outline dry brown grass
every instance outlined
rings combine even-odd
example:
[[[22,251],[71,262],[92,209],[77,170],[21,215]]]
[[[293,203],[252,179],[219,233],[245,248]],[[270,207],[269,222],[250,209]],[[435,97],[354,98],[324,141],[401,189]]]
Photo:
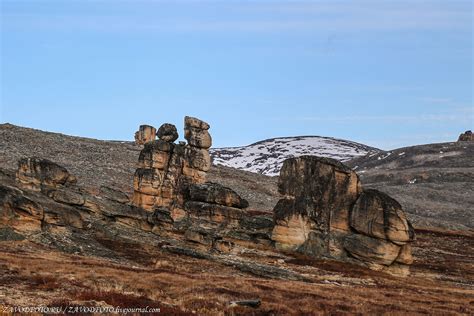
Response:
[[[69,304],[93,304],[97,302],[104,302],[109,305],[126,307],[157,306],[167,311],[166,315],[172,314],[177,315],[192,313],[212,315],[273,315],[368,314],[402,315],[433,314],[443,315],[456,314],[473,314],[474,306],[472,281],[471,258],[450,256],[451,261],[462,260],[457,262],[454,269],[431,269],[428,263],[435,259],[427,256],[417,258],[411,277],[403,279],[347,264],[326,260],[316,260],[301,256],[295,256],[283,265],[311,277],[313,283],[294,281],[275,280],[254,277],[218,263],[165,253],[155,250],[148,253],[149,260],[116,262],[106,259],[69,255],[23,242],[6,242],[0,244],[0,296],[0,302],[8,305]],[[443,251],[454,243],[467,249],[469,240],[458,237],[435,236],[419,233],[420,244],[415,253],[437,246],[436,251]],[[230,300],[262,299],[262,305],[256,309],[248,307],[229,307]],[[443,254],[432,251],[433,256]],[[436,263],[441,266],[446,261]]]

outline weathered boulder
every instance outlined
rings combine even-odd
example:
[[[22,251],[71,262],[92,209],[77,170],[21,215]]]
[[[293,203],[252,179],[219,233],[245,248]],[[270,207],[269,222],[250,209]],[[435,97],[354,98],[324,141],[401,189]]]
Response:
[[[190,185],[187,189],[186,199],[192,201],[202,202],[238,208],[242,209],[248,207],[248,201],[242,198],[233,190],[216,183],[207,182],[203,184],[194,184]]]
[[[384,193],[373,189],[369,189],[362,192],[352,210],[350,220],[351,227],[360,233],[369,236],[388,240],[401,245],[413,240],[414,236],[414,231],[411,225],[408,221],[405,214],[402,209],[401,205],[395,200]]]
[[[117,189],[105,186],[101,186],[100,189],[99,194],[104,197],[110,200],[124,204],[129,202],[129,197],[124,192]]]
[[[139,145],[142,145],[148,142],[152,141],[156,139],[156,128],[152,126],[148,125],[140,125],[139,129],[135,134],[135,143]]]
[[[207,149],[212,146],[212,139],[208,131],[210,127],[207,123],[200,120],[196,118],[190,117],[185,117],[185,130],[184,128],[185,133],[184,137],[188,142],[189,145],[200,148]]]
[[[5,225],[10,226],[20,231],[36,231],[41,229],[41,222],[44,216],[44,210],[42,206],[34,201],[26,197],[22,191],[16,188],[7,186],[0,185],[0,225]]]
[[[209,130],[210,126],[209,124],[199,119],[193,117],[185,116],[184,123],[186,127],[192,127],[204,130]]]
[[[71,205],[75,205],[79,206],[84,205],[85,201],[85,199],[83,195],[77,192],[71,191],[72,190],[56,189],[58,190],[53,190],[49,192],[48,193],[49,198],[50,197],[57,202]]]
[[[372,268],[407,275],[408,271],[406,265],[411,264],[413,260],[409,243],[414,240],[414,231],[399,203],[387,195],[376,190],[362,190],[357,174],[349,168],[334,160],[320,157],[303,156],[286,160],[282,167],[278,184],[280,193],[284,196],[274,208],[274,226],[271,237],[277,248],[302,252],[315,257],[327,256],[353,261],[353,259]]]
[[[49,160],[36,157],[24,158],[19,160],[18,167],[16,174],[17,181],[19,182],[21,187],[32,190],[39,191],[44,187],[56,188],[62,186],[73,185],[77,183],[77,179],[67,171],[67,169]]]
[[[401,247],[389,241],[360,234],[353,234],[346,237],[344,241],[344,248],[354,257],[365,263],[372,264],[377,264],[389,266],[396,260],[400,253]]]
[[[460,134],[458,141],[474,141],[474,135],[471,130],[469,130],[464,133]]]
[[[319,245],[317,250],[322,255],[329,255],[338,256],[342,255],[340,244],[344,235],[350,232],[349,223],[349,214],[352,207],[361,192],[361,186],[358,176],[348,167],[333,159],[311,156],[303,156],[296,158],[291,158],[285,161],[281,170],[278,184],[279,192],[285,197],[277,203],[274,209],[274,216],[275,226],[272,237],[278,248],[291,249],[298,249],[304,244],[311,232],[313,237],[319,239],[319,242],[312,242]],[[307,246],[303,247],[306,252],[314,253],[315,249],[311,250]]]
[[[179,136],[175,125],[167,123],[164,124],[159,127],[157,134],[157,135],[159,139],[167,142],[171,142],[171,143],[178,139]]]
[[[243,217],[244,213],[242,210],[237,208],[208,203],[193,201],[186,201],[185,204],[185,209],[189,216],[200,219],[205,220],[209,226],[214,227],[218,225],[235,226],[239,226],[239,220]]]

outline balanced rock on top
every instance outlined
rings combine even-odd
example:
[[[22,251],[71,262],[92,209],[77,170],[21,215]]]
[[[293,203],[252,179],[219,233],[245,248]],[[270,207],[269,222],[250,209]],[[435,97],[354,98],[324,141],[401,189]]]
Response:
[[[185,127],[184,129],[185,133],[184,137],[188,142],[188,144],[194,147],[205,149],[211,148],[212,144],[212,140],[211,136],[208,131],[210,127],[208,123],[202,121],[196,118],[185,116]]]
[[[159,127],[157,134],[157,135],[159,139],[168,142],[173,142],[177,140],[179,136],[175,125],[167,123],[164,124]]]

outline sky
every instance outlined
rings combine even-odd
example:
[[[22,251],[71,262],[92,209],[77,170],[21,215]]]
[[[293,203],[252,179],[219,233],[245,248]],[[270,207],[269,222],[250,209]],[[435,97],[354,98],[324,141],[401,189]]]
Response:
[[[175,124],[182,135],[184,115],[198,117],[210,123],[214,147],[246,145],[264,139],[283,136],[312,135],[335,137],[359,142],[383,149],[391,149],[412,145],[456,140],[460,133],[474,127],[473,78],[473,1],[380,1],[353,0],[349,1],[242,1],[62,0],[51,1],[35,0],[0,0],[1,61],[0,66],[0,122],[79,136],[111,140],[131,140],[140,123],[158,127],[166,122]]]

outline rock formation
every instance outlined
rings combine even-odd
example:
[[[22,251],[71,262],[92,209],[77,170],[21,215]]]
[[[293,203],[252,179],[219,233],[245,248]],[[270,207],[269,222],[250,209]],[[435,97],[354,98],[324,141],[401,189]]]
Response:
[[[464,133],[460,134],[458,141],[474,141],[474,135],[471,130],[469,130]]]
[[[42,159],[35,157],[30,158],[23,158],[18,162],[17,179],[23,188],[40,191],[44,188],[55,188],[67,185],[74,185],[78,180],[68,172],[64,167],[60,166],[53,162],[46,159]]]
[[[170,209],[173,218],[184,216],[184,207],[183,190],[187,185],[195,183],[204,183],[206,179],[206,172],[210,169],[211,163],[208,149],[212,142],[208,131],[210,125],[196,118],[185,117],[185,137],[189,144],[182,143],[176,144],[172,142],[178,138],[176,127],[171,124],[164,124],[160,127],[158,135],[159,139],[145,144],[144,149],[140,152],[138,167],[135,173],[134,184],[133,204],[153,213],[155,208],[165,207]]]
[[[167,234],[171,232],[184,234],[185,239],[208,248],[226,252],[231,251],[236,243],[253,243],[271,245],[270,236],[273,223],[258,217],[249,217],[244,209],[248,207],[248,202],[240,197],[235,191],[216,183],[206,182],[206,174],[211,166],[209,150],[212,144],[212,139],[209,132],[210,125],[196,118],[185,117],[184,126],[186,143],[181,142],[177,144],[173,143],[177,138],[176,128],[170,124],[163,124],[160,128],[158,134],[159,140],[147,143],[140,153],[138,167],[135,174],[134,183],[133,205],[143,209],[149,212],[148,223],[153,226],[152,231],[161,234]]]
[[[139,145],[143,145],[156,139],[156,128],[152,126],[148,125],[141,125],[138,130],[135,134],[135,143]]]
[[[391,267],[398,273],[401,265],[407,265],[412,263],[410,243],[414,238],[414,231],[398,202],[381,192],[374,190],[363,190],[357,174],[348,167],[333,159],[310,156],[287,159],[282,166],[279,182],[279,192],[284,196],[274,208],[274,227],[272,237],[277,248],[298,251],[317,257],[331,257],[341,259],[356,260],[374,269],[382,270]]]
[[[282,168],[278,184],[279,193],[285,196],[277,204],[274,209],[275,226],[272,236],[277,248],[291,250],[305,249],[303,251],[314,255],[339,257],[343,254],[341,250],[342,238],[350,231],[349,224],[349,211],[361,192],[361,185],[358,177],[352,170],[336,160],[311,156],[303,156],[296,158],[292,158],[285,161]]]

